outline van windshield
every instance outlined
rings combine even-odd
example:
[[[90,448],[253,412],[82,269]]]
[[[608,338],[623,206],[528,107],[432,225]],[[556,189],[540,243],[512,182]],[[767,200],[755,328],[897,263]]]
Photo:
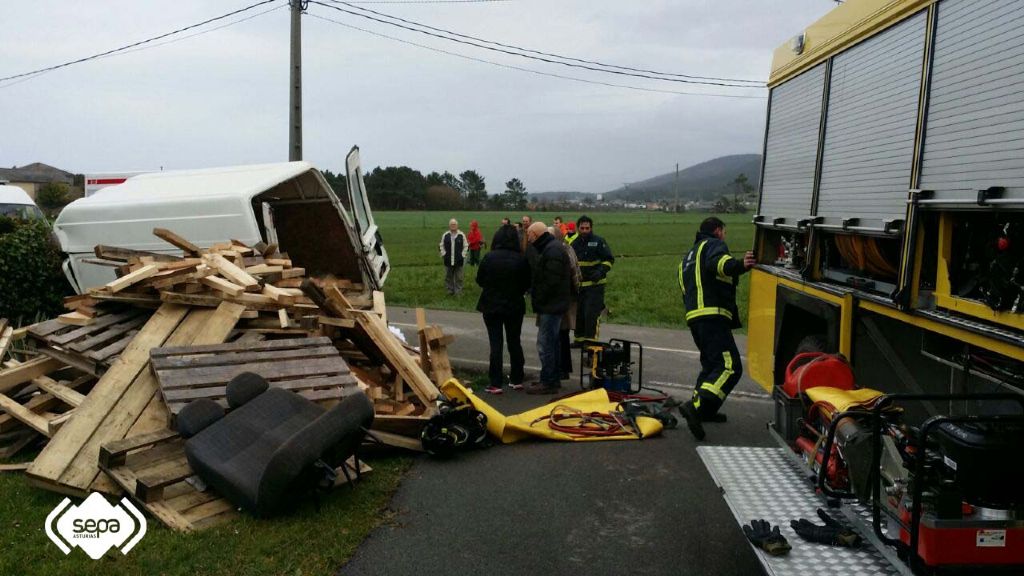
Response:
[[[0,216],[29,220],[35,219],[40,220],[45,220],[45,217],[41,210],[35,205],[17,204],[10,204],[0,203]]]

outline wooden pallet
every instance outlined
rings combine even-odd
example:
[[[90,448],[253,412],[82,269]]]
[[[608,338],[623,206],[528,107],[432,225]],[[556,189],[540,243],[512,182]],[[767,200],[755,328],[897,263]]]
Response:
[[[149,513],[174,530],[188,532],[204,529],[236,518],[238,513],[233,505],[212,490],[200,491],[188,479],[194,475],[184,455],[184,441],[174,432],[163,430],[153,433],[106,444],[100,448],[99,466],[109,476],[130,496],[144,507]]]
[[[27,471],[30,482],[37,486],[67,494],[83,497],[91,491],[101,491],[117,494],[122,490],[100,473],[97,460],[100,445],[144,434],[165,428],[169,415],[159,395],[156,379],[147,368],[150,349],[166,344],[180,346],[223,342],[234,327],[245,307],[226,302],[216,309],[190,309],[184,306],[165,304],[151,317],[114,364],[100,379],[70,421],[56,433]]]
[[[109,476],[130,496],[139,503],[152,515],[172,529],[183,532],[197,531],[234,520],[240,515],[234,505],[200,482],[196,482],[184,452],[184,440],[171,430],[162,430],[145,435],[106,444],[100,448],[99,463],[101,469]],[[354,477],[356,460],[350,458],[344,465],[350,472],[349,476]],[[336,487],[348,482],[339,467]],[[371,472],[371,468],[360,461],[359,475]]]
[[[151,351],[151,362],[160,385],[161,393],[173,417],[192,400],[203,398],[213,399],[226,407],[226,385],[235,376],[244,372],[253,372],[266,378],[272,387],[290,390],[312,401],[319,402],[333,402],[357,390],[357,383],[344,360],[327,337],[314,337],[202,346],[157,348]]]
[[[60,319],[48,320],[29,327],[27,334],[45,346],[40,347],[40,352],[96,376],[102,375],[130,343],[152,314],[147,310],[131,309],[126,311],[108,314],[92,319],[88,325],[82,326],[68,324]]]

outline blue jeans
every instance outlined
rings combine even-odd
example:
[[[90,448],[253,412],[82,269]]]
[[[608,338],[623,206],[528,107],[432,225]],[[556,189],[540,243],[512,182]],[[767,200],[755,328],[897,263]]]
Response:
[[[538,324],[537,347],[541,365],[540,384],[546,386],[560,386],[559,359],[560,346],[559,341],[559,336],[562,314],[537,314]]]

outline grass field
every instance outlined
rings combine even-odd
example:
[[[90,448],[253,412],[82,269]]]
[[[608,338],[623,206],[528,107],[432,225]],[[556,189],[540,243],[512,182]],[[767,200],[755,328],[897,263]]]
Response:
[[[677,267],[683,254],[691,247],[699,222],[709,215],[703,213],[681,214],[634,212],[593,213],[595,232],[606,239],[617,258],[605,294],[609,311],[608,322],[663,327],[683,327],[683,307],[677,283]],[[505,215],[517,221],[522,214],[492,212],[374,212],[393,266],[385,288],[389,304],[440,309],[474,310],[480,291],[474,280],[476,269],[466,266],[465,271],[465,289],[460,297],[447,296],[444,286],[444,269],[439,255],[438,244],[450,217],[458,218],[462,231],[468,231],[470,220],[477,219],[488,243]],[[750,215],[719,215],[728,225],[728,244],[737,257],[753,245],[753,228]],[[748,277],[744,275],[739,286],[738,301],[742,317],[746,318],[748,294]],[[533,217],[549,224],[556,213],[533,213]],[[564,220],[575,219],[579,214],[561,214]]]
[[[10,473],[0,475],[0,574],[21,576],[66,574],[78,576],[141,575],[186,576],[269,576],[273,575],[302,576],[333,574],[351,555],[373,528],[387,520],[386,508],[404,473],[413,464],[409,457],[394,456],[368,460],[374,471],[363,477],[354,490],[343,486],[321,499],[320,511],[308,501],[296,512],[281,518],[261,520],[246,516],[225,525],[191,534],[173,532],[148,516],[148,532],[141,542],[125,556],[113,550],[98,561],[93,561],[80,550],[74,550],[66,557],[44,534],[45,517],[64,497],[30,486],[21,474]]]

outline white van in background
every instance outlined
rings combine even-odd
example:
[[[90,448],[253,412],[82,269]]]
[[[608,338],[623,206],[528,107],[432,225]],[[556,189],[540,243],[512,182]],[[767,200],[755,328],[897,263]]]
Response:
[[[359,283],[370,289],[382,289],[390,265],[368,203],[359,162],[358,146],[353,148],[346,159],[348,190],[339,197],[316,168],[306,162],[294,162],[146,173],[130,177],[123,183],[105,188],[102,193],[76,200],[64,208],[53,226],[65,257],[64,272],[78,293],[116,279],[113,267],[96,264],[95,245],[104,245],[147,251],[180,254],[180,250],[151,234],[156,227],[170,229],[202,248],[234,238],[251,245],[258,242],[277,243],[296,265],[305,268],[308,275],[332,275]]]
[[[38,207],[29,195],[20,187],[8,185],[4,182],[0,182],[0,216],[3,216],[28,220],[34,219],[46,221],[45,215]]]

